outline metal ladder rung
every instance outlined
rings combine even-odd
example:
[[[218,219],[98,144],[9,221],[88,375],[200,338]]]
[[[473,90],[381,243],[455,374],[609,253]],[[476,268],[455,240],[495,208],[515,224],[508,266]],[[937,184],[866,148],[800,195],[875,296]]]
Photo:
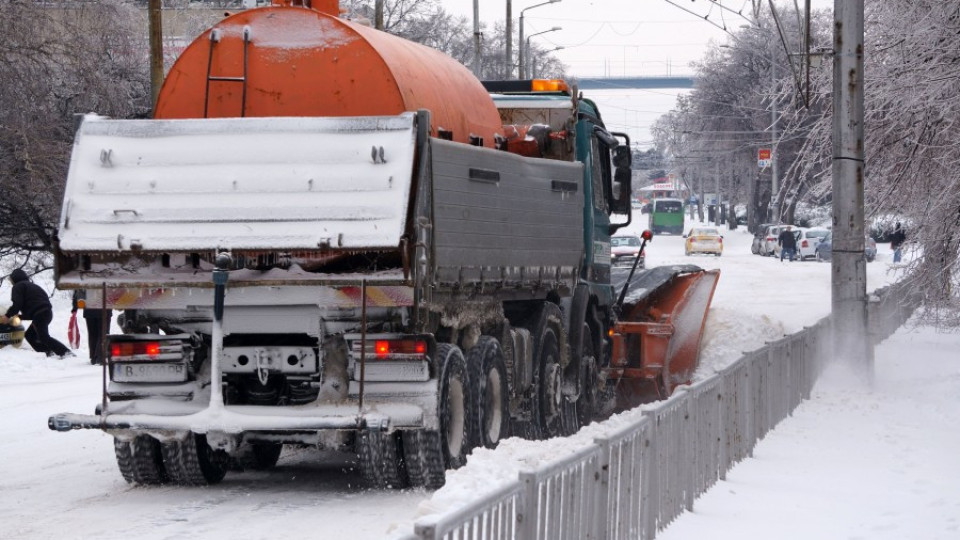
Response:
[[[221,42],[221,35],[219,29],[214,29],[210,35],[210,46],[208,60],[204,107],[204,118],[208,118],[209,94],[211,81],[220,82],[238,82],[243,83],[241,99],[241,117],[245,117],[247,86],[246,86],[248,66],[248,48],[251,38],[250,27],[244,27],[243,34],[243,76],[235,77],[211,76],[214,44]]]

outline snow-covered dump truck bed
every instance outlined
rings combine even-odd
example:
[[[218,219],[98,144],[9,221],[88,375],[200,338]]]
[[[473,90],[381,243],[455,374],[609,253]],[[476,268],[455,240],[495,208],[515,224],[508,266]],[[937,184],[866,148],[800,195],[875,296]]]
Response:
[[[385,285],[411,285],[410,274],[416,271],[422,284],[442,291],[495,283],[504,286],[572,285],[582,258],[583,167],[579,163],[527,158],[504,152],[417,135],[417,115],[406,113],[391,117],[320,118],[238,118],[190,120],[113,120],[89,115],[79,128],[68,177],[60,227],[58,285],[63,288],[109,288],[118,290],[140,288],[209,287],[215,253],[227,251],[233,256],[230,287],[300,285],[357,285],[361,279]],[[419,268],[411,269],[415,238],[420,244]]]
[[[236,268],[283,268],[291,276],[235,276],[234,282],[256,277],[285,281],[309,280],[318,277],[295,264],[276,264],[279,257],[296,264],[297,254],[316,259],[334,250],[373,251],[398,249],[407,226],[415,151],[415,114],[407,113],[392,117],[328,118],[237,118],[186,120],[112,120],[89,115],[80,126],[72,155],[60,225],[60,286],[75,287],[88,283],[124,286],[174,286],[209,282],[209,272],[200,272],[215,251],[229,251],[245,259]]]

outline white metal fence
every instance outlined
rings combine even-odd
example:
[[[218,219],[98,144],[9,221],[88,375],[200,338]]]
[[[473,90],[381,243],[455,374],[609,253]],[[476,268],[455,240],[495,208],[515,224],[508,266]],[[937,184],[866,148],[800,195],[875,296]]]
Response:
[[[751,455],[755,445],[803,400],[808,398],[831,347],[831,320],[828,316],[812,326],[749,353],[708,379],[676,390],[669,399],[644,407],[642,418],[592,443],[578,452],[534,470],[520,473],[518,480],[481,497],[469,505],[440,516],[428,516],[414,523],[414,533],[401,540],[619,540],[650,539],[685,510],[692,510],[694,500],[725,475],[734,464]],[[917,304],[902,285],[894,285],[872,293],[867,306],[871,340],[876,343],[886,338],[908,319]]]

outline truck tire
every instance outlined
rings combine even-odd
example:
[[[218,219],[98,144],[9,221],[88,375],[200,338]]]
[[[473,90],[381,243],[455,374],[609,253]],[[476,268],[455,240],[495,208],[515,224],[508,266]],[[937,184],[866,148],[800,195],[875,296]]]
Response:
[[[239,447],[233,459],[237,469],[242,470],[267,470],[273,468],[277,463],[281,454],[283,447],[282,443],[251,443],[243,442]]]
[[[536,378],[537,396],[541,431],[543,438],[551,438],[563,434],[563,419],[565,407],[563,402],[562,387],[562,369],[560,365],[560,334],[555,324],[551,319],[561,320],[559,309],[553,304],[547,303],[541,312],[537,327],[535,350],[535,359],[538,370]]]
[[[407,474],[401,454],[399,432],[386,432],[376,429],[364,429],[359,434],[357,440],[357,446],[360,470],[365,484],[369,487],[377,489],[391,488],[396,489],[402,489],[408,485]]]
[[[490,448],[496,447],[500,440],[509,436],[509,407],[507,374],[503,354],[498,340],[489,336],[481,336],[476,345],[469,350],[466,359],[469,376],[469,385],[476,390],[477,421],[472,439],[474,445]]]
[[[439,387],[439,402],[438,411],[442,446],[446,467],[454,470],[464,465],[468,454],[472,450],[471,437],[477,423],[474,392],[468,382],[465,359],[460,349],[454,345],[444,343],[437,346],[438,366],[440,370]]]
[[[219,483],[225,476],[229,463],[229,458],[223,451],[216,451],[207,444],[205,435],[189,433],[185,439],[168,441],[161,444],[164,465],[172,482],[179,485],[190,486],[199,486]]]
[[[114,446],[116,458],[121,474],[128,483],[138,485],[159,485],[168,481],[167,473],[164,467],[160,444],[156,439],[147,435],[141,435],[128,442],[114,437]]]
[[[440,432],[435,430],[421,429],[401,431],[404,460],[406,464],[409,483],[413,487],[423,487],[429,489],[437,489],[443,486],[445,482],[445,465]]]
[[[582,386],[579,400],[577,402],[577,417],[579,426],[588,425],[597,413],[599,389],[599,371],[597,365],[594,342],[594,335],[589,324],[585,322],[583,326],[583,338],[581,348],[581,367],[583,371]]]

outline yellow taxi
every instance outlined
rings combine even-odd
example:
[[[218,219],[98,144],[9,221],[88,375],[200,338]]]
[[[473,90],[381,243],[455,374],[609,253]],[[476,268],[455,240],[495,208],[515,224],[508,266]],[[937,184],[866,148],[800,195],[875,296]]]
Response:
[[[723,249],[723,238],[719,231],[716,227],[694,227],[688,233],[684,235],[685,241],[685,254],[689,256],[694,253],[707,253],[721,256]]]

